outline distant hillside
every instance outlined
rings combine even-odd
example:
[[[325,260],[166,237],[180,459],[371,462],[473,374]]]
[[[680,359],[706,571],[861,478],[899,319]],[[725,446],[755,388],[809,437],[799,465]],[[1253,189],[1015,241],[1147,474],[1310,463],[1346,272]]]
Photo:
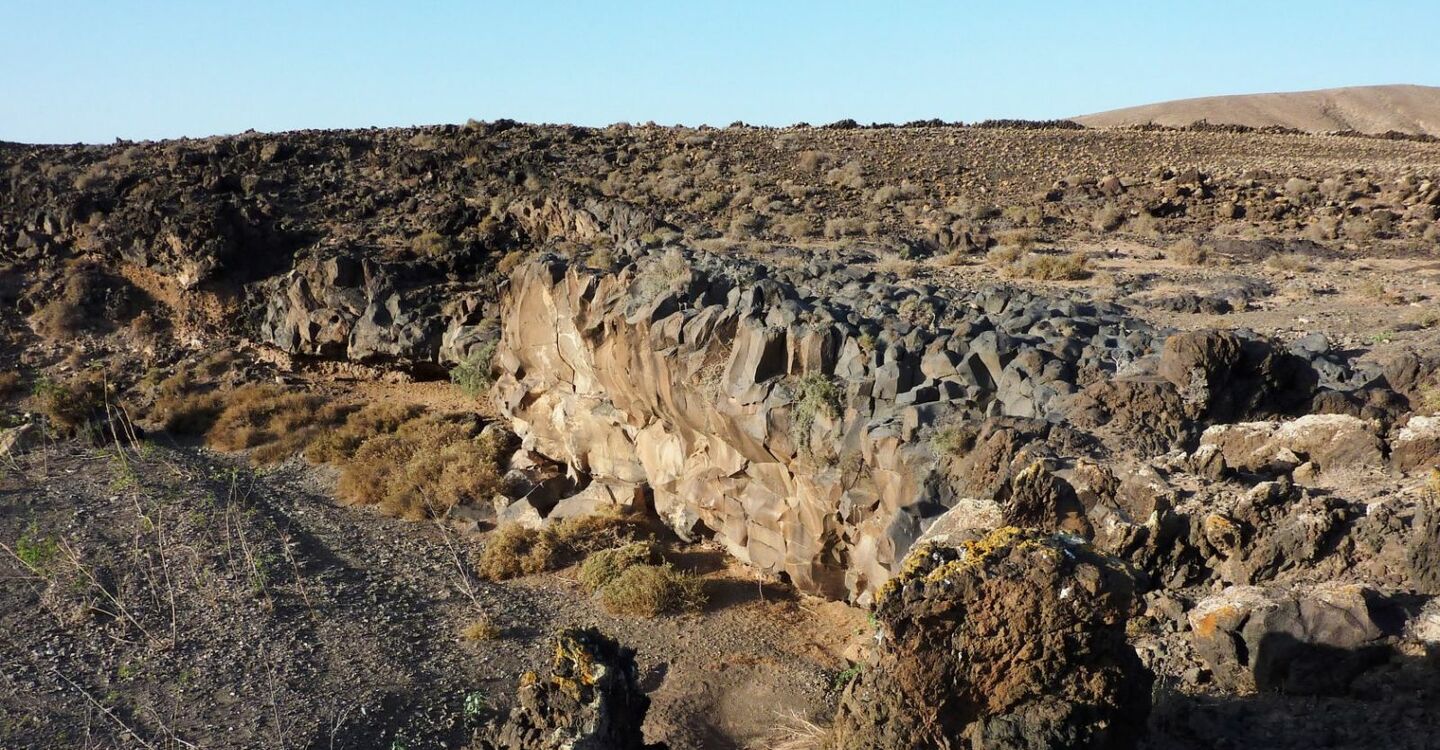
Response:
[[[1178,100],[1126,108],[1071,118],[1088,127],[1118,127],[1147,124],[1181,127],[1203,120],[1211,124],[1236,124],[1256,127],[1279,126],[1314,132],[1350,130],[1373,134],[1395,131],[1410,134],[1440,136],[1440,87],[1409,85],[1382,85],[1297,92],[1223,96]]]

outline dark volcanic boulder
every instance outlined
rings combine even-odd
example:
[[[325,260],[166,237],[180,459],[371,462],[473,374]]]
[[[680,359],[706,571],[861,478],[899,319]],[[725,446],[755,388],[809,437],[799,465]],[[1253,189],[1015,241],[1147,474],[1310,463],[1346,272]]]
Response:
[[[1277,350],[1265,340],[1245,338],[1228,331],[1203,330],[1174,334],[1165,341],[1159,367],[1159,374],[1178,389],[1193,416],[1226,421],[1258,415],[1288,413],[1311,401],[1319,378],[1306,360],[1291,353]]]
[[[593,629],[563,631],[556,639],[551,673],[543,676],[530,671],[521,677],[516,706],[504,720],[488,726],[479,733],[475,747],[487,750],[664,750],[664,745],[645,745],[641,729],[650,701],[638,688],[633,652]]]
[[[831,747],[906,750],[914,748],[1133,748],[1148,715],[1152,677],[1126,640],[1125,625],[1137,608],[1133,580],[1121,564],[1068,537],[1003,526],[983,539],[954,547],[925,542],[909,554],[900,573],[882,588],[875,611],[883,638],[870,662],[843,695],[830,738]]]

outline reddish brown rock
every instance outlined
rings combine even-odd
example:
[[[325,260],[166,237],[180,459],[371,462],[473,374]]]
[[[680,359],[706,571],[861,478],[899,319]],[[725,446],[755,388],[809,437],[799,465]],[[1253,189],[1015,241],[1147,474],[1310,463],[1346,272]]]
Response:
[[[1126,622],[1137,610],[1132,578],[1119,563],[1067,538],[1005,526],[981,540],[956,547],[922,543],[906,558],[902,571],[881,591],[874,612],[881,628],[873,657],[844,693],[829,739],[831,747],[857,750],[972,747],[990,749],[1076,747],[1113,749],[1134,747],[1149,710],[1151,676],[1125,639]]]

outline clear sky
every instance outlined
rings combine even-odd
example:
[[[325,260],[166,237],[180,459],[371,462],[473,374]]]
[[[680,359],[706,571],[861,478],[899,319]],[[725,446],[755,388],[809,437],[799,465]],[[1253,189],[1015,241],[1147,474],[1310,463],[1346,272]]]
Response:
[[[749,1],[587,2],[410,0],[337,2],[193,0],[162,2],[67,0],[1,0],[0,140],[31,142],[97,142],[320,127],[389,126],[500,118],[599,125],[620,121],[723,125],[739,119],[756,124],[823,123],[850,116],[862,122],[922,119],[1052,118],[1174,98],[1385,83],[1440,84],[1440,0],[1271,0],[1008,2],[853,2]]]

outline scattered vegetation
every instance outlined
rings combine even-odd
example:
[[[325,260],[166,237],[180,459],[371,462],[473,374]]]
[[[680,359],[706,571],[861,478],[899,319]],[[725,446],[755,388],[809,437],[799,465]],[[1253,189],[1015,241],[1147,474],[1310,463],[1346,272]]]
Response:
[[[832,683],[832,688],[837,691],[845,689],[849,684],[860,676],[863,671],[863,665],[859,664],[854,664],[847,668],[837,673]]]
[[[50,569],[60,553],[60,548],[57,540],[41,533],[36,523],[32,521],[21,534],[16,543],[14,552],[16,557],[28,568],[37,574],[43,574]]]
[[[707,602],[702,582],[697,575],[677,570],[669,564],[654,565],[642,564],[628,567],[600,590],[600,599],[605,608],[613,614],[652,617],[670,613],[700,610]]]

